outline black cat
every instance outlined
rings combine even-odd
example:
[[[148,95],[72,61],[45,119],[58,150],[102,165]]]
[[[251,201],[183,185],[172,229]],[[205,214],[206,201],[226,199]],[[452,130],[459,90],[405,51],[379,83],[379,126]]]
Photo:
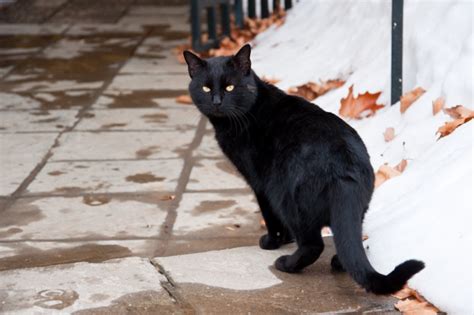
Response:
[[[411,260],[402,263],[386,276],[379,273],[373,268],[368,260],[362,244],[362,222],[374,189],[374,174],[365,145],[355,130],[338,117],[299,97],[288,95],[274,86],[260,80],[251,69],[250,46],[246,45],[233,57],[217,57],[204,60],[188,51],[183,52],[191,79],[189,90],[193,101],[201,112],[207,117],[214,127],[217,141],[227,157],[232,161],[254,191],[269,233],[260,238],[260,247],[264,249],[276,249],[281,245],[295,240],[299,248],[293,254],[279,257],[274,264],[278,270],[291,273],[299,271],[317,260],[324,248],[321,230],[324,226],[330,226],[333,232],[337,253],[330,264],[336,269],[345,269],[365,290],[380,294],[393,293],[401,289],[409,278],[424,268],[423,261]]]

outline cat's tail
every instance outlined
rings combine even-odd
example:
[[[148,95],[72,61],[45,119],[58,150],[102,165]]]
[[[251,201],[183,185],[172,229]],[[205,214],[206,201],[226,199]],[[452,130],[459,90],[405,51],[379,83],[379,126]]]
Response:
[[[424,268],[424,263],[417,260],[409,260],[402,263],[395,268],[392,272],[387,275],[380,274],[373,268],[368,259],[365,252],[362,241],[362,217],[365,205],[361,205],[357,197],[358,191],[353,187],[354,183],[343,182],[336,184],[339,189],[334,190],[339,193],[333,197],[331,212],[331,228],[333,232],[338,257],[341,264],[345,268],[355,281],[368,291],[377,294],[391,294],[400,290],[412,276],[420,271]]]

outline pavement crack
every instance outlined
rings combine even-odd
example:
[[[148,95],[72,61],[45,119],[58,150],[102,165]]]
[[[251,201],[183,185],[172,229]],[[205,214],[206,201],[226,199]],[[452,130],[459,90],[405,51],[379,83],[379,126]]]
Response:
[[[185,314],[196,314],[196,308],[192,304],[187,301],[183,295],[179,292],[179,288],[168,272],[164,269],[165,268],[153,259],[149,259],[150,264],[153,265],[156,270],[166,278],[166,281],[160,281],[160,284],[162,287],[168,294],[173,301],[182,308]]]

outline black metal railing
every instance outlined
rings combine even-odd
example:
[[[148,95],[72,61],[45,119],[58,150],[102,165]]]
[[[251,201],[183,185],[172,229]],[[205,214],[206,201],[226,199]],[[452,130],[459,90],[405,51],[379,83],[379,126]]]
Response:
[[[210,48],[218,48],[220,36],[229,36],[231,31],[231,14],[233,13],[236,27],[242,28],[244,25],[244,19],[243,0],[191,0],[191,6],[192,48],[198,52],[207,50]],[[392,0],[391,43],[391,105],[397,103],[402,95],[403,89],[403,0]],[[201,14],[204,9],[207,14],[207,28],[208,38],[206,42],[202,43],[201,18]],[[248,0],[247,5],[247,14],[249,18],[256,18],[256,0]],[[261,18],[266,18],[270,16],[269,4],[268,0],[260,0]],[[216,15],[219,8],[220,15],[221,34],[217,34],[217,22]],[[272,7],[273,12],[280,8],[280,0],[273,0]],[[292,7],[292,0],[284,0],[284,7],[286,11]]]
[[[243,6],[243,0],[190,0],[191,4],[191,23],[192,45],[193,50],[198,52],[207,50],[211,48],[218,48],[220,38],[226,36],[230,36],[231,28],[231,14],[234,18],[235,26],[239,28],[243,28],[245,20]],[[257,18],[256,5],[256,0],[248,0],[247,5],[247,14],[249,18]],[[260,0],[261,18],[268,18],[270,14],[269,0]],[[205,12],[207,21],[207,40],[203,43],[202,36],[202,13]],[[272,11],[278,10],[280,6],[280,0],[272,0]],[[292,8],[292,0],[284,0],[284,10]],[[217,18],[218,11],[220,16],[219,21]],[[217,26],[220,21],[220,27]],[[220,29],[220,34],[217,33]]]

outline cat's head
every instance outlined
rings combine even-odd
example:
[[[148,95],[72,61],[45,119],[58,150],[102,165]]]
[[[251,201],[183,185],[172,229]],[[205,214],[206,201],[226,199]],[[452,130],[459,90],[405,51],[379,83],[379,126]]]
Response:
[[[192,100],[203,114],[209,117],[228,117],[245,113],[254,105],[257,97],[257,89],[254,75],[251,69],[250,53],[251,47],[247,44],[240,49],[234,56],[222,57],[216,57],[204,60],[189,51],[184,51],[184,57],[188,65],[188,70],[191,80],[189,86],[189,90]]]

